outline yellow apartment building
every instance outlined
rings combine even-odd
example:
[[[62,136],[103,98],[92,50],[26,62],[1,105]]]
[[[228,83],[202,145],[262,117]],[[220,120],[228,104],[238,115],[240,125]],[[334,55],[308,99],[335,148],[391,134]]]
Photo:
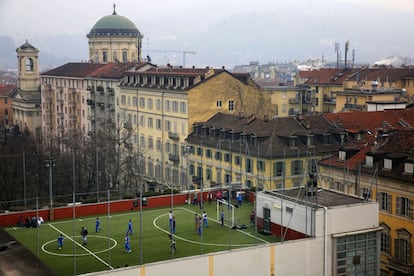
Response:
[[[339,150],[337,155],[319,162],[319,181],[321,186],[348,194],[356,195],[369,200],[376,200],[379,204],[379,217],[381,229],[381,275],[414,275],[414,260],[411,250],[414,240],[413,236],[414,226],[413,208],[414,192],[414,160],[412,152],[414,134],[410,126],[414,121],[413,110],[392,110],[373,112],[333,114],[327,117],[328,120],[342,126],[347,133],[347,137],[358,147],[343,147]]]

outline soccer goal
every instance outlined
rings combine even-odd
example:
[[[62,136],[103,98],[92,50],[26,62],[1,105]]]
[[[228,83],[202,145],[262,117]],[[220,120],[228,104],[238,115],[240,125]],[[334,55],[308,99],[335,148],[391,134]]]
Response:
[[[221,211],[223,211],[224,215],[224,223],[226,226],[233,227],[235,224],[235,205],[231,204],[225,200],[216,199],[216,218],[219,223],[221,223]]]

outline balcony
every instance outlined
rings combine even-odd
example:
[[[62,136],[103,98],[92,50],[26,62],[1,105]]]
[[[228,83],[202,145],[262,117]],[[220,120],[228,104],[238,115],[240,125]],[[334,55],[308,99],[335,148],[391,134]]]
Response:
[[[114,111],[115,110],[115,106],[112,104],[108,104],[107,107],[110,111]]]
[[[92,106],[94,106],[95,102],[93,100],[89,99],[87,99],[87,105]]]
[[[76,101],[69,101],[69,105],[72,106],[76,106],[77,102],[76,104]]]
[[[74,121],[78,120],[77,119],[77,116],[75,115],[69,115],[69,120]]]
[[[175,163],[178,163],[179,161],[179,155],[177,154],[169,153],[168,156],[169,160]]]
[[[102,86],[98,86],[96,89],[96,91],[103,93],[104,93],[104,88]]]
[[[109,95],[114,95],[114,89],[110,87],[107,87],[108,96]]]
[[[403,273],[407,275],[414,275],[414,264],[406,264],[395,258],[390,257],[389,259],[388,257],[388,262],[387,266],[391,269],[398,272]]]
[[[93,86],[88,86],[87,89],[90,93],[94,93],[95,91],[95,87]]]
[[[195,176],[192,176],[192,182],[195,183],[201,183],[201,177],[197,176],[193,175]]]
[[[77,92],[75,88],[70,88],[68,89],[69,93],[71,93],[75,94]]]
[[[57,115],[57,117],[62,118],[64,118],[64,113],[62,112],[58,112]]]
[[[300,103],[300,99],[298,98],[289,98],[289,104],[299,104]]]
[[[97,106],[103,108],[105,108],[105,103],[103,102],[97,102]]]
[[[65,101],[61,98],[57,98],[56,101],[58,104],[63,104],[64,102]]]
[[[168,132],[168,138],[174,140],[179,140],[179,134],[175,132]]]

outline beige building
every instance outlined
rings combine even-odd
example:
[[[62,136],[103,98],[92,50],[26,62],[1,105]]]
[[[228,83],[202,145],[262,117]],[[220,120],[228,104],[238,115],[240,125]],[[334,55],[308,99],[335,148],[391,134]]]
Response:
[[[142,157],[139,170],[145,177],[149,190],[156,189],[156,184],[164,184],[159,187],[175,185],[180,189],[188,188],[189,182],[187,170],[188,154],[186,139],[192,129],[193,123],[206,120],[217,112],[221,112],[229,114],[256,114],[261,117],[274,115],[274,108],[270,102],[270,96],[259,90],[246,74],[232,74],[222,69],[204,68],[154,68],[141,72],[127,72],[120,86],[120,93],[116,100],[119,105],[119,116],[124,123],[124,131],[134,130],[127,145],[134,152]]]
[[[17,88],[11,96],[13,103],[12,107],[13,111],[14,120],[13,124],[19,126],[21,130],[27,129],[34,133],[40,132],[41,128],[42,120],[41,116],[42,112],[41,105],[41,96],[39,76],[38,55],[39,50],[32,45],[27,41],[22,45],[16,49],[18,61],[18,75]]]
[[[141,58],[142,46],[142,40],[143,36],[132,21],[125,17],[117,14],[114,5],[114,10],[112,14],[101,18],[96,22],[88,34],[89,54],[89,59],[95,63],[126,62],[139,62],[143,59]]]

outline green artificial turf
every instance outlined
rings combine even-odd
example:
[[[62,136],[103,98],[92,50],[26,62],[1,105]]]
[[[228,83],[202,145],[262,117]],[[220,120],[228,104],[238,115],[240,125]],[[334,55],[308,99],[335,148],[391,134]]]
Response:
[[[175,238],[177,251],[173,252],[170,250],[168,213],[171,208],[145,210],[141,213],[138,211],[100,215],[101,230],[95,234],[95,225],[96,217],[85,217],[47,223],[37,228],[7,228],[6,230],[24,245],[36,254],[51,268],[59,275],[71,275],[135,265],[220,251],[228,250],[270,242],[276,242],[279,238],[259,234],[254,226],[250,226],[250,213],[254,207],[248,201],[240,207],[235,209],[235,223],[248,226],[246,230],[235,230],[223,225],[216,221],[216,207],[215,202],[210,203],[206,202],[204,208],[209,216],[209,228],[203,228],[202,236],[198,234],[195,228],[194,217],[196,212],[201,215],[200,207],[191,205],[183,205],[173,206],[173,210],[176,220],[176,229]],[[132,219],[134,233],[130,236],[132,253],[124,252],[124,240],[129,218]],[[87,227],[89,232],[87,245],[83,247],[80,235],[81,227]],[[57,241],[59,233],[65,236],[63,249],[58,250]],[[140,225],[142,225],[142,233],[140,233]],[[139,223],[142,216],[142,224]]]

